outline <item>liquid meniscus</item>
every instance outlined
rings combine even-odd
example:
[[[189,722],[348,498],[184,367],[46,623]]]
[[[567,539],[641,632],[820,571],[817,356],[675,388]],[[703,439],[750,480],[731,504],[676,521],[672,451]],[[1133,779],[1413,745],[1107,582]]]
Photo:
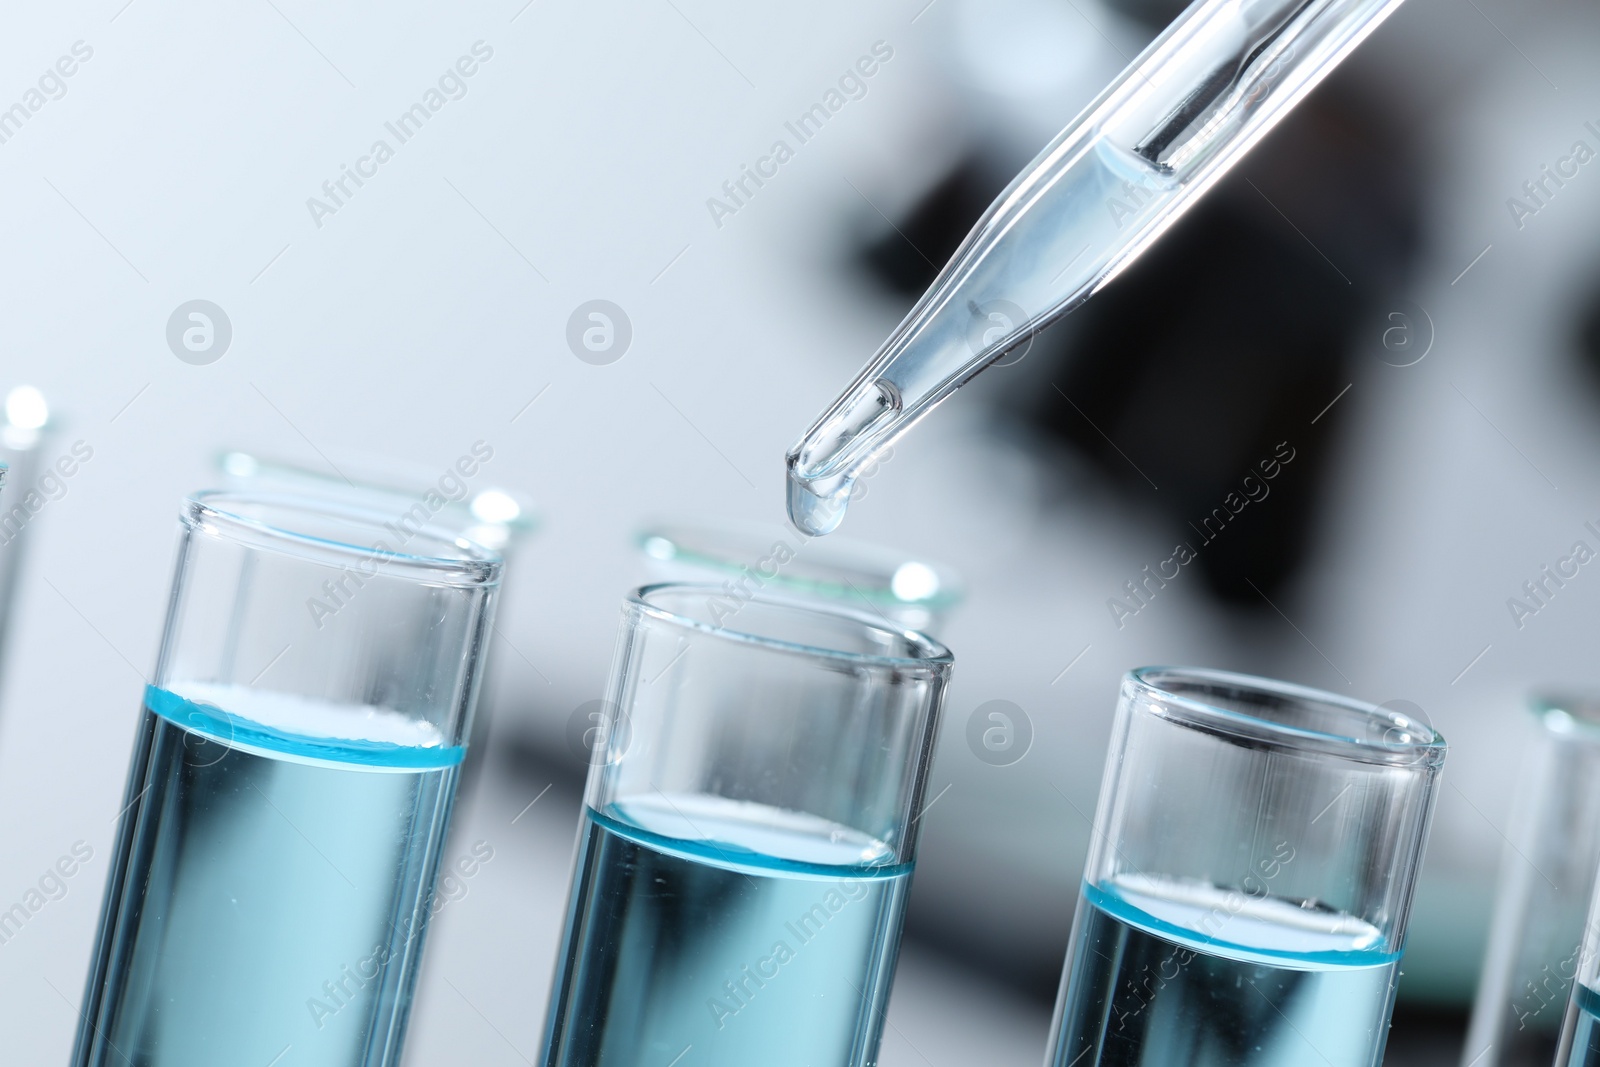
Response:
[[[129,806],[122,816],[74,1064],[80,1067],[215,1067],[219,1064],[266,1064],[293,1048],[283,1062],[320,1067],[374,1067],[396,1063],[416,976],[426,915],[463,749],[445,744],[437,728],[384,709],[330,704],[237,687],[196,684],[147,689],[130,776]]]
[[[756,804],[696,795],[633,798],[586,814],[564,944],[551,1006],[546,1061],[548,1067],[735,1067],[862,1067],[875,1063],[912,865],[889,863],[890,849],[860,833],[818,818]]]
[[[1253,897],[1203,884],[1134,877],[1083,887],[1050,1067],[1340,1067],[1376,1067],[1381,1061],[1400,957],[1387,948],[1378,929],[1354,917],[1270,897]]]

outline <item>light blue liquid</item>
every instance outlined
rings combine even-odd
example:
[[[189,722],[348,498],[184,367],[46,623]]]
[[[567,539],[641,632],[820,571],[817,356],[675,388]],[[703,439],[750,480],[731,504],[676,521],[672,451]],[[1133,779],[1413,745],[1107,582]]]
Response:
[[[875,1063],[899,939],[911,864],[890,865],[888,847],[847,828],[796,813],[704,796],[659,796],[614,804],[606,814],[587,812],[550,1016],[545,1063],[550,1067],[852,1067]]]
[[[200,686],[206,700],[251,710],[252,720],[153,687],[148,689],[93,962],[74,1062],[81,1067],[220,1067],[233,1064],[290,1067],[374,1067],[397,1062],[416,974],[424,925],[463,749],[442,745],[435,729],[378,709],[312,704],[268,693]],[[329,728],[351,737],[318,736],[309,729]]]
[[[1083,888],[1049,1067],[1376,1067],[1382,1060],[1399,961],[1373,926],[1338,912],[1302,908],[1283,900],[1226,892],[1210,885],[1132,878]]]
[[[1600,1067],[1600,993],[1582,984],[1576,984],[1574,988],[1575,1026],[1572,1037],[1571,1051],[1563,1067]]]

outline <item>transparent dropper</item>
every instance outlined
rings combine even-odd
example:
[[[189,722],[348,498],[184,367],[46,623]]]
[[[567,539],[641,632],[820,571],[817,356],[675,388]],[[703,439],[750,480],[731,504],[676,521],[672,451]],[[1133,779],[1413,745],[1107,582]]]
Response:
[[[820,536],[838,527],[856,478],[907,429],[989,364],[1089,298],[1139,255],[1385,18],[1402,0],[1198,0],[1164,32],[1006,188],[974,227],[935,281],[863,370],[787,455],[789,517],[801,531]]]

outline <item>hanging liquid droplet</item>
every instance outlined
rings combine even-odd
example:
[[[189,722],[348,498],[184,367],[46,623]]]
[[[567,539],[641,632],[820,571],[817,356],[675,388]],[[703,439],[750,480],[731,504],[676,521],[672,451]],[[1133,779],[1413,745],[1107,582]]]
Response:
[[[825,496],[814,492],[797,471],[790,469],[787,475],[788,483],[787,508],[790,520],[799,530],[810,536],[822,536],[833,532],[842,521],[849,499],[849,486],[832,496]]]
[[[859,470],[846,466],[844,473],[838,470],[841,455],[852,445],[878,425],[899,415],[903,405],[901,390],[890,380],[880,378],[861,385],[850,399],[820,423],[826,430],[812,448],[792,451],[788,458],[787,508],[791,522],[799,529],[811,536],[823,536],[835,530],[843,519]]]

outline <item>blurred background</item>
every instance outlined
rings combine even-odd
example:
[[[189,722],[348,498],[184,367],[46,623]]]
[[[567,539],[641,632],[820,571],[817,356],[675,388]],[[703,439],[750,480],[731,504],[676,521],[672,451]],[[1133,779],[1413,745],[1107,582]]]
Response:
[[[494,855],[439,911],[412,1029],[409,1062],[525,1063],[536,1057],[585,771],[570,728],[602,691],[624,590],[652,574],[638,535],[652,522],[744,523],[784,539],[782,455],[889,332],[1000,187],[1181,9],[1166,0],[901,0],[760,7],[707,0],[350,5],[264,0],[205,5],[112,0],[7,10],[0,60],[0,391],[14,389],[1,444],[15,475],[0,497],[0,584],[16,576],[0,681],[0,911],[81,841],[95,859],[0,945],[0,1023],[15,1062],[62,1062],[70,1046],[142,685],[160,633],[181,496],[222,479],[226,449],[318,471],[406,469],[419,493],[480,442],[493,451],[470,490],[500,490],[526,511],[494,647],[481,773],[463,798],[451,850],[487,841]],[[1411,0],[1150,254],[1086,307],[967,389],[902,441],[853,506],[844,532],[960,574],[964,596],[939,622],[957,658],[883,1064],[1036,1064],[1042,1056],[1121,672],[1146,662],[1218,665],[1419,707],[1453,745],[1414,917],[1389,1062],[1455,1063],[1481,956],[1534,687],[1600,688],[1593,638],[1600,584],[1586,569],[1537,601],[1525,592],[1600,519],[1600,65],[1600,9],[1566,0]],[[968,747],[968,720],[997,699],[1019,708],[1032,742],[1001,767]],[[1127,587],[1187,542],[1201,549],[1176,579],[1136,600]],[[1284,462],[1267,495],[1232,513],[1245,474],[1272,457]],[[1591,152],[1559,183],[1545,177],[1582,140]],[[790,126],[819,102],[830,117],[802,139]],[[599,348],[582,342],[597,307],[610,327]],[[842,82],[863,55],[876,72]]]

